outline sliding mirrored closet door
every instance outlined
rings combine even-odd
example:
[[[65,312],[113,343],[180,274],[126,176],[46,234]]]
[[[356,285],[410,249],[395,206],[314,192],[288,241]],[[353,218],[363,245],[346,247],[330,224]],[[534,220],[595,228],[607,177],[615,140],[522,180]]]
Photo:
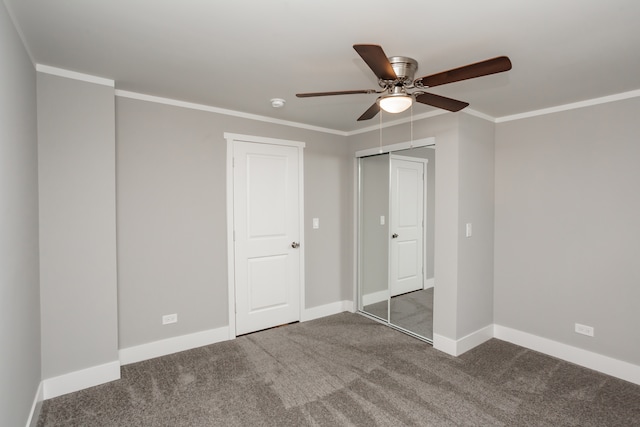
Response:
[[[360,278],[359,294],[360,310],[385,321],[389,321],[389,299],[388,270],[389,248],[388,244],[389,234],[388,218],[389,214],[389,153],[359,159],[359,246]]]
[[[358,307],[361,312],[380,321],[425,340],[431,342],[433,335],[433,254],[435,145],[419,147],[360,157],[358,161],[359,171],[358,189],[359,193],[358,214],[358,252],[359,266]]]

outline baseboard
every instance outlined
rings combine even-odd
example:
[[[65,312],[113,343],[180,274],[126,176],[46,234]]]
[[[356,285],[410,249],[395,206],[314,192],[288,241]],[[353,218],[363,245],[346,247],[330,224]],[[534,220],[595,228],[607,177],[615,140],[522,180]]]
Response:
[[[114,361],[108,363],[84,369],[55,377],[50,378],[43,380],[43,397],[45,400],[112,381],[120,379],[120,361]]]
[[[187,350],[228,340],[229,338],[229,327],[225,326],[219,328],[165,339],[132,347],[124,348],[119,351],[119,358],[122,365],[130,364]],[[353,303],[350,301],[341,301],[329,304],[304,310],[301,314],[301,321],[307,321],[339,313],[345,311],[353,311]]]
[[[435,278],[431,277],[433,278],[426,279],[424,283],[424,289],[429,289],[434,287],[435,283]]]
[[[618,378],[640,385],[640,366],[629,363],[596,353],[524,332],[498,325],[494,325],[494,337],[517,345],[582,366]]]
[[[312,320],[332,315],[344,312],[345,311],[353,312],[353,301],[340,301],[320,306],[304,309],[301,314],[301,322],[309,321]]]
[[[26,423],[26,427],[36,427],[38,422],[41,410],[43,400],[44,400],[43,382],[40,382],[30,411],[29,416]]]
[[[433,336],[433,348],[440,351],[453,356],[457,356],[457,345],[456,340],[451,339],[447,337],[434,333]]]
[[[362,302],[363,306],[365,306],[388,300],[389,296],[389,290],[384,290],[376,292],[369,294],[362,294]]]
[[[476,347],[494,337],[494,326],[495,325],[491,324],[474,332],[463,337],[457,340],[457,355],[460,355]]]
[[[229,330],[228,326],[218,328],[174,337],[126,348],[119,350],[119,358],[122,365],[134,363],[187,350],[212,344],[223,341],[229,340]]]
[[[226,326],[219,328],[175,337],[123,349],[119,351],[119,361],[85,369],[60,376],[44,380],[41,384],[33,405],[29,422],[34,419],[37,424],[41,401],[115,380],[120,379],[120,366],[133,363],[228,340],[229,336],[229,328]],[[354,308],[353,302],[345,300],[303,310],[301,314],[301,321],[308,321],[348,311],[353,312]]]
[[[434,333],[433,338],[433,347],[438,350],[456,357],[489,340],[494,337],[494,325],[492,324],[478,330],[456,340],[445,337]]]

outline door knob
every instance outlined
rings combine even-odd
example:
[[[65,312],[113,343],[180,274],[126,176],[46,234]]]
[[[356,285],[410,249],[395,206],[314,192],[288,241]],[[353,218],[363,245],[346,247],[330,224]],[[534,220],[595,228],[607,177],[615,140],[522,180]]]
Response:
[[[399,235],[396,233],[395,232],[392,236],[393,239],[394,237],[394,239],[398,237]]]
[[[294,242],[296,241],[292,242],[291,247],[293,248],[297,248],[301,245],[300,244],[299,242]]]

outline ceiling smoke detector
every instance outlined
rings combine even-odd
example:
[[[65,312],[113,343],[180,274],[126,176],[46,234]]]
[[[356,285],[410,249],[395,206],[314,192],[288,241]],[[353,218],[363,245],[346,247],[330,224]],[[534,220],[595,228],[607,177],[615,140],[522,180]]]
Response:
[[[273,108],[282,108],[285,104],[286,101],[283,99],[279,98],[275,98],[270,100],[271,104]]]

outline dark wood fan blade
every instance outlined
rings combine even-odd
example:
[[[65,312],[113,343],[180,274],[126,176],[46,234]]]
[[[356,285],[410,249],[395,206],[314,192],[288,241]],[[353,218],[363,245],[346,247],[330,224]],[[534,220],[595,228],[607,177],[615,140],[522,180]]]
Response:
[[[376,102],[360,116],[357,120],[358,121],[368,120],[371,119],[377,115],[380,109],[379,105]]]
[[[357,44],[352,46],[353,47],[378,78],[384,80],[394,80],[398,78],[381,46],[377,45]]]
[[[469,105],[468,103],[445,97],[429,93],[423,93],[416,96],[416,101],[425,104],[432,106],[450,111],[455,112],[459,111]]]
[[[296,97],[304,98],[307,97],[330,96],[337,95],[364,94],[379,93],[375,90],[371,89],[365,90],[356,90],[340,91],[326,92],[306,93],[302,93],[296,94]]]
[[[488,75],[502,72],[510,70],[512,66],[511,62],[507,56],[502,56],[491,59],[464,66],[457,68],[416,79],[414,84],[418,86],[421,84],[425,87],[432,87],[440,85],[459,81]]]

